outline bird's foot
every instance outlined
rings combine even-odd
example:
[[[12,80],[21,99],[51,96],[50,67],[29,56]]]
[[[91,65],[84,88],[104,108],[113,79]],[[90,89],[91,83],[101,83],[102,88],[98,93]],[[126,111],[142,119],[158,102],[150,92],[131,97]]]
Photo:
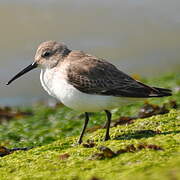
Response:
[[[111,139],[109,135],[106,135],[104,139],[104,141],[106,141]]]
[[[73,147],[78,146],[82,143],[82,140],[79,139],[76,143],[72,144]]]

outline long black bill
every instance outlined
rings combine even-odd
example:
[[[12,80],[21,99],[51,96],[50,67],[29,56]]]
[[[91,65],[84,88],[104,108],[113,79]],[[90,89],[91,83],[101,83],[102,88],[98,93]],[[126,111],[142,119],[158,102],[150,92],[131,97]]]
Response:
[[[36,62],[34,62],[21,71],[16,75],[9,81],[5,84],[8,85],[15,80],[20,77],[24,74],[37,67],[38,66]]]

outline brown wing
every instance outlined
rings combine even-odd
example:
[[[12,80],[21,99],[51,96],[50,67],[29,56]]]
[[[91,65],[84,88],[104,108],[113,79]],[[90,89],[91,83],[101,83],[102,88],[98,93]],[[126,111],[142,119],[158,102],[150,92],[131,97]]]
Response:
[[[78,59],[80,60],[72,61],[71,64],[68,70],[68,82],[75,87],[80,91],[88,94],[107,95],[113,96],[134,97],[154,97],[165,96],[165,94],[162,94],[155,88],[150,87],[139,82],[135,80],[129,76],[119,70],[113,65],[104,60],[100,59],[97,59],[96,57],[85,54]]]

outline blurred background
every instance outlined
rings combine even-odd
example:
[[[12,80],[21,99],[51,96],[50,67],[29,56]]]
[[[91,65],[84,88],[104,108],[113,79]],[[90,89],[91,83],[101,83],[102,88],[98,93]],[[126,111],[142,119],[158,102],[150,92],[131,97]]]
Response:
[[[130,74],[138,74],[144,77],[155,77],[163,74],[180,70],[180,0],[111,0],[105,0],[101,1],[93,0],[60,0],[62,1],[54,0],[12,0],[0,0],[0,70],[0,105],[28,105],[38,100],[43,100],[49,98],[46,92],[42,89],[39,79],[39,70],[32,71],[16,81],[11,86],[6,86],[5,83],[7,81],[18,72],[32,62],[37,46],[42,42],[48,40],[55,40],[64,42],[71,49],[79,49],[100,57],[104,58],[116,65],[123,71]]]

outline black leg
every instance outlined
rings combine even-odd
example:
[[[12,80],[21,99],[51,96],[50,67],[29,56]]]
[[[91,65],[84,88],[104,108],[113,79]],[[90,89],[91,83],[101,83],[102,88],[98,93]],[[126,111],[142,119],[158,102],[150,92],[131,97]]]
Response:
[[[111,112],[107,110],[105,110],[107,118],[106,128],[106,132],[104,140],[105,140],[105,141],[110,139],[109,131],[110,127],[111,119]]]
[[[89,116],[87,112],[85,112],[85,120],[83,128],[78,141],[77,143],[80,144],[82,143],[82,139],[85,131],[88,123],[89,121]]]

